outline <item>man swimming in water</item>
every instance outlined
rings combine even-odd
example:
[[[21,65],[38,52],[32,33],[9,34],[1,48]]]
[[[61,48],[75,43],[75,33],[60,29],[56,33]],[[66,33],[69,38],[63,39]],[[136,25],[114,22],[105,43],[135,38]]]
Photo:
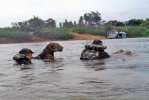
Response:
[[[33,51],[32,50],[27,48],[24,48],[20,50],[19,53],[13,56],[13,60],[19,65],[26,64],[31,64],[31,61],[33,57],[32,58]]]
[[[109,58],[110,56],[107,52],[103,51],[108,47],[104,46],[103,45],[101,40],[95,40],[91,43],[93,44],[87,45],[85,45],[85,49],[82,51],[80,59],[83,60],[87,60],[100,59]]]

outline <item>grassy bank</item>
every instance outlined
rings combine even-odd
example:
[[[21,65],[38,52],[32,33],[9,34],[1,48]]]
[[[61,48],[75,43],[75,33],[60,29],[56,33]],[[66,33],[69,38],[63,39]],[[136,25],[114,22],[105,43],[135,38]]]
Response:
[[[94,27],[80,26],[75,27],[65,28],[48,28],[43,30],[39,32],[28,32],[22,31],[18,29],[14,28],[0,28],[0,38],[4,38],[13,40],[26,41],[30,41],[32,37],[36,36],[37,37],[43,38],[51,40],[64,40],[71,39],[73,37],[71,33],[75,33],[86,34],[86,33],[95,35],[104,36],[106,37],[107,31],[113,29],[115,29],[119,31],[123,31],[126,32],[128,37],[149,37],[149,28],[148,28],[141,26],[117,26],[105,25],[101,25],[97,27]]]
[[[64,40],[71,39],[72,38],[72,34],[71,33],[68,29],[60,28],[50,28],[43,30],[44,31],[34,33],[35,36],[43,38],[47,38],[51,40]]]
[[[119,31],[123,31],[126,32],[128,37],[149,37],[149,29],[141,26],[125,26],[121,27],[115,27],[115,29]]]
[[[43,38],[51,40],[64,40],[72,38],[72,35],[67,31],[69,30],[57,28],[43,30],[40,32],[28,32],[22,31],[18,29],[10,28],[0,28],[0,38],[11,39],[11,40],[20,41],[31,41],[31,38],[34,37],[34,36]]]
[[[106,26],[92,27],[83,26],[81,27],[76,27],[72,28],[72,32],[73,32],[81,34],[86,34],[86,33],[95,35],[106,36],[107,31],[106,27],[107,28]]]
[[[9,28],[0,28],[0,38],[6,38],[14,40],[23,40],[21,39],[26,40],[28,40],[31,36],[31,35],[25,32],[21,31],[17,29]]]
[[[102,26],[92,28],[90,27],[79,27],[73,28],[73,29],[72,31],[77,33],[84,34],[88,33],[90,34],[104,36],[106,37],[108,29],[109,30],[114,29],[120,31],[118,32],[123,31],[127,33],[127,37],[134,37],[132,38],[141,37],[149,37],[149,28],[144,27],[140,26],[114,26],[104,25],[100,25]]]

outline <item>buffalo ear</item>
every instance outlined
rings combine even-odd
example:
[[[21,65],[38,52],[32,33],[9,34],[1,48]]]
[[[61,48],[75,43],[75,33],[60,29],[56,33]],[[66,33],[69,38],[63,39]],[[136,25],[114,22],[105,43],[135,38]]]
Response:
[[[51,49],[54,49],[54,45],[51,45]]]
[[[54,46],[53,45],[49,43],[46,47],[46,49],[51,50],[49,51],[53,50]]]
[[[50,46],[50,50],[55,51],[55,45],[53,44],[48,45]]]

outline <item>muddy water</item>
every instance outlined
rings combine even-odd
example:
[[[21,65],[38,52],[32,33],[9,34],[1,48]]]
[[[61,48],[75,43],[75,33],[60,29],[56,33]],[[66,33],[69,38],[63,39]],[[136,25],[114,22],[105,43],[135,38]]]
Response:
[[[46,63],[41,60],[32,60],[33,64],[28,66],[17,66],[12,59],[12,57],[18,51],[24,47],[30,48],[35,52],[34,55],[35,56],[42,51],[42,50],[49,42],[39,43],[13,44],[1,44],[0,47],[0,100],[149,100],[149,77],[148,79],[149,73],[149,39],[119,39],[115,40],[103,40],[103,43],[108,46],[107,51],[111,56],[111,58],[103,60],[87,61],[79,61],[80,54],[83,49],[85,44],[92,42],[93,41],[58,41],[64,48],[63,52],[55,53],[55,62],[51,63]],[[135,56],[130,57],[111,54],[120,49],[129,50],[135,53]],[[27,68],[26,70],[22,70],[23,68]]]

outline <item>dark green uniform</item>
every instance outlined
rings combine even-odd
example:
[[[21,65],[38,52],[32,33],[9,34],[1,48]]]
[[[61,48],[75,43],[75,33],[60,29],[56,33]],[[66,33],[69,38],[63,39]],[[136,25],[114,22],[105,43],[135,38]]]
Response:
[[[100,40],[94,40],[92,44],[88,45],[85,45],[85,49],[82,51],[80,59],[83,60],[89,60],[98,59],[109,58],[110,57],[108,53],[104,51],[107,47],[102,45],[102,41]]]
[[[13,56],[13,60],[18,64],[20,65],[23,64],[31,64],[31,61],[27,56],[28,53],[33,53],[33,51],[32,50],[27,48],[24,48],[18,52],[20,53]]]

